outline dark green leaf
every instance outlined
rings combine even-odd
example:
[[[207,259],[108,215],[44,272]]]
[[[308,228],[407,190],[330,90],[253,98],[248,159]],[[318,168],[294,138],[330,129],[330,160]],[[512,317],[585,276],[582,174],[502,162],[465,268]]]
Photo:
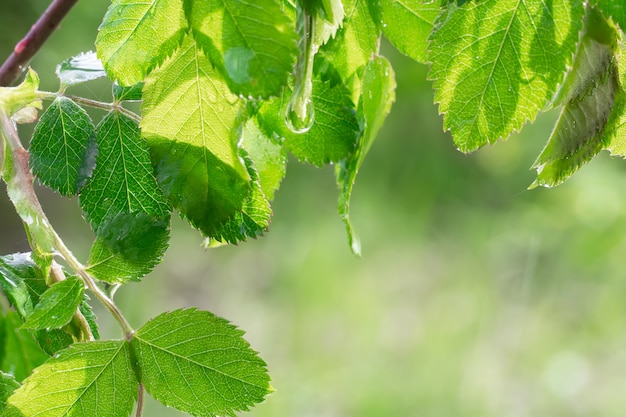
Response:
[[[286,90],[284,97],[272,100],[264,104],[258,115],[259,124],[263,131],[269,136],[277,135],[285,140],[285,147],[300,160],[319,166],[344,159],[355,149],[359,128],[355,109],[350,97],[350,93],[343,84],[320,80],[316,77],[313,81],[313,96],[314,121],[311,128],[303,133],[296,133],[290,130],[285,122],[286,106],[290,92]]]
[[[179,50],[148,77],[144,87],[143,118],[141,123],[142,133],[147,140],[151,150],[153,162],[161,188],[173,206],[206,236],[211,236],[240,210],[250,191],[249,176],[239,158],[236,145],[239,113],[242,107],[242,101],[232,94],[192,38],[188,37]]]
[[[60,352],[37,369],[9,399],[4,417],[59,417],[130,416],[137,395],[138,385],[133,371],[130,350],[127,342],[119,341],[97,341],[99,342],[80,343]]]
[[[56,73],[63,86],[70,86],[93,80],[107,76],[101,63],[98,59],[95,52],[91,52],[82,53],[74,57],[67,59],[57,66]]]
[[[102,225],[120,213],[143,212],[160,219],[168,217],[169,207],[164,201],[164,197],[158,187],[153,171],[147,144],[140,136],[140,132],[136,122],[119,112],[110,112],[100,123],[97,128],[98,154],[96,161],[96,166],[91,179],[80,193],[80,205],[93,229],[98,234]]]
[[[0,317],[3,322],[4,333],[0,339],[0,343],[4,345],[3,352],[3,356],[0,360],[0,370],[12,374],[20,382],[29,375],[33,370],[44,362],[49,357],[41,349],[28,331],[19,329],[23,323],[15,312],[7,310],[6,315]]]
[[[7,400],[20,385],[13,376],[0,371],[0,414],[4,411]]]
[[[84,285],[81,279],[71,276],[66,279],[54,284],[41,295],[40,299],[33,312],[26,320],[22,328],[35,330],[52,329],[60,328],[69,323],[83,299]]]
[[[611,116],[617,96],[624,94],[620,87],[616,56],[618,32],[596,9],[591,9],[587,18],[586,26],[573,67],[563,85],[558,99],[565,105],[548,142],[533,167],[537,168],[537,179],[531,187],[539,185],[546,186],[554,186],[560,184],[609,144],[609,139],[605,132],[608,123],[613,124],[618,120]]]
[[[571,64],[582,27],[584,7],[581,0],[556,0],[552,1],[532,0],[521,2],[517,0],[486,0],[466,2],[461,6],[453,4],[447,6],[436,21],[435,29],[430,39],[428,59],[431,63],[429,78],[433,80],[440,112],[444,114],[444,127],[452,132],[455,143],[462,152],[469,152],[487,143],[492,143],[518,129],[528,120],[532,120],[550,102],[567,69]]]
[[[91,249],[87,270],[98,279],[111,283],[123,283],[139,279],[148,273],[155,265],[159,263],[168,245],[169,237],[169,216],[160,219],[141,211],[129,213],[121,212],[104,222],[96,231],[97,237]]]
[[[390,0],[379,0],[378,17],[383,32],[393,45],[401,52],[419,62],[426,62],[426,55],[427,39],[433,28],[433,24],[439,13],[440,10],[438,2]]]
[[[142,98],[142,91],[144,83],[141,82],[134,85],[126,87],[120,85],[116,83],[113,84],[112,89],[114,100],[118,102],[123,101],[140,101]]]
[[[85,111],[70,99],[65,97],[58,97],[45,111],[35,129],[30,146],[30,163],[33,171],[42,183],[66,196],[71,196],[76,194],[90,176],[94,164],[95,150],[95,130],[89,117]]]
[[[267,97],[279,94],[291,71],[297,54],[296,39],[293,22],[286,16],[277,0],[222,0],[209,2],[202,0],[185,0],[187,14],[195,38],[199,45],[218,67],[226,79],[231,90],[236,94],[254,97]]]
[[[249,237],[256,237],[266,231],[268,227],[272,213],[268,199],[264,195],[257,171],[253,167],[252,161],[242,150],[242,157],[248,166],[248,170],[253,188],[250,194],[244,203],[241,210],[219,230],[214,234],[213,238],[217,241],[222,243],[226,242],[234,244]]]
[[[357,174],[370,147],[390,110],[395,98],[395,89],[396,85],[394,73],[390,63],[383,57],[377,57],[368,63],[364,71],[363,78],[362,95],[359,108],[360,112],[359,116],[363,127],[361,136],[356,149],[351,156],[337,165],[336,172],[340,193],[338,211],[346,227],[351,247],[355,254],[360,255],[361,248],[359,240],[350,222],[349,209],[352,190]]]
[[[110,112],[97,127],[98,146],[99,150],[92,178],[80,193],[80,204],[89,222],[96,233],[96,239],[90,255],[89,270],[96,278],[109,282],[122,282],[139,279],[151,270],[160,260],[167,247],[170,210],[158,186],[153,173],[148,146],[140,136],[140,132],[136,122],[117,112]]]
[[[101,60],[111,79],[116,80],[122,85],[131,86],[144,80],[145,76],[175,50],[180,43],[187,25],[184,14],[182,0],[149,0],[145,2],[138,2],[130,0],[114,0],[106,13],[95,43],[98,56]]]
[[[243,338],[243,332],[225,320],[205,311],[186,309],[162,314],[147,323],[136,332],[131,342],[140,371],[140,380],[151,395],[164,404],[197,416],[233,416],[235,411],[243,411],[263,400],[266,395],[272,391],[264,362]]]

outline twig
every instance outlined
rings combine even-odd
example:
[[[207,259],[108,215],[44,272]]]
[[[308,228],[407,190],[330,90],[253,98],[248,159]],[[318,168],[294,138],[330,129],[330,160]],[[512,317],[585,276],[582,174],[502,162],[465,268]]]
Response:
[[[144,389],[143,384],[140,383],[138,387],[138,395],[137,402],[136,413],[135,417],[142,417],[143,413],[144,397],[145,390]]]
[[[8,86],[15,82],[33,57],[57,27],[72,7],[76,4],[78,0],[53,0],[46,10],[32,27],[23,39],[17,43],[12,53],[3,64],[0,68],[0,86]]]

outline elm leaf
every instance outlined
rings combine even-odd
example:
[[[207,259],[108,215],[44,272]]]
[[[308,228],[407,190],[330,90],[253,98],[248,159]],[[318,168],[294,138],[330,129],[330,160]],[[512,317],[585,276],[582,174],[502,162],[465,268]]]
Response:
[[[41,116],[39,123],[36,125],[30,145],[30,164],[33,172],[42,183],[66,196],[76,195],[89,177],[93,168],[95,152],[95,129],[86,111],[68,97],[59,97],[51,104]]]
[[[97,341],[85,343],[77,343],[60,352],[38,368],[8,400],[3,417],[58,417],[69,416],[82,417],[105,416],[130,416],[137,395],[138,385],[133,369],[130,348],[126,341]]]
[[[56,67],[56,73],[63,86],[71,86],[100,78],[107,77],[102,64],[99,60],[94,52],[90,51],[90,52],[83,53],[63,61]]]
[[[134,334],[131,344],[139,369],[140,381],[151,395],[163,404],[197,416],[234,416],[234,412],[247,410],[256,403],[263,401],[264,397],[272,391],[265,363],[243,338],[243,332],[225,320],[209,312],[192,309],[185,309],[161,314],[144,325]]]

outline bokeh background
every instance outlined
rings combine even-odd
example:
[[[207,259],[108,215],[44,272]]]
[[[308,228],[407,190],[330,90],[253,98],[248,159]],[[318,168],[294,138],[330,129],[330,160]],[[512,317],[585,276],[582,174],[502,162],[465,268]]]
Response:
[[[377,417],[381,416],[430,417],[623,416],[626,405],[626,162],[602,154],[563,185],[553,190],[525,190],[534,179],[529,167],[547,139],[557,114],[550,111],[507,141],[466,156],[456,151],[434,104],[426,66],[413,63],[385,44],[382,51],[393,61],[398,81],[397,102],[361,170],[353,200],[353,220],[365,248],[362,260],[352,255],[336,210],[337,191],[331,168],[317,169],[290,161],[286,177],[273,205],[275,213],[270,232],[265,237],[232,247],[202,250],[200,236],[176,217],[173,222],[173,240],[163,263],[140,284],[131,284],[119,291],[117,299],[135,327],[165,310],[195,305],[225,317],[247,331],[247,338],[268,364],[277,392],[247,415],[258,417]],[[104,0],[87,0],[80,2],[31,65],[40,73],[43,89],[56,90],[54,67],[62,60],[93,47],[97,27],[109,3]],[[77,203],[40,188],[40,195],[53,224],[78,256],[85,260],[93,236],[82,220]],[[4,59],[48,3],[41,0],[1,0],[0,5],[0,59]],[[4,191],[0,197],[0,249],[2,254],[28,250],[24,233]],[[109,84],[96,82],[73,92],[107,99]],[[182,416],[150,400],[145,416]],[[98,308],[105,337],[121,336],[105,312]]]

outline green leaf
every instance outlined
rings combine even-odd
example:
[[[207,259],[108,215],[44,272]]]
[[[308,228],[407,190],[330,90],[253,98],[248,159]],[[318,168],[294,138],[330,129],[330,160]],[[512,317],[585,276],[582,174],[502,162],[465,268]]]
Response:
[[[370,147],[390,110],[395,98],[395,90],[396,86],[394,72],[388,60],[383,57],[375,57],[365,68],[363,78],[362,96],[359,108],[360,112],[359,117],[363,126],[361,136],[355,151],[348,159],[337,165],[336,172],[340,193],[338,209],[347,231],[352,251],[360,256],[361,248],[358,237],[352,226],[349,215],[350,201],[352,191],[356,176]]]
[[[267,200],[272,201],[275,193],[286,174],[287,156],[284,147],[264,134],[258,126],[255,119],[251,119],[245,125],[243,134],[242,147],[247,151],[248,155],[253,162],[253,165],[258,174],[261,189]]]
[[[12,394],[20,385],[13,376],[0,371],[0,414],[4,411],[7,400]]]
[[[242,156],[248,167],[248,172],[251,178],[252,190],[250,194],[244,203],[240,212],[236,213],[234,217],[221,227],[213,236],[214,240],[221,243],[234,243],[244,240],[248,237],[256,237],[265,232],[269,225],[272,213],[268,199],[264,195],[257,171],[254,168],[252,162],[246,153],[242,150]]]
[[[29,332],[19,328],[23,323],[14,311],[7,311],[6,315],[0,316],[0,318],[3,322],[4,333],[0,339],[3,346],[2,355],[0,359],[0,369],[5,372],[12,374],[19,382],[32,373],[31,372],[45,361],[49,357],[41,349]]]
[[[143,81],[134,85],[126,87],[127,86],[121,86],[115,82],[112,87],[112,92],[115,102],[128,101],[140,101],[142,98],[142,90],[144,85]]]
[[[123,86],[130,86],[142,81],[149,72],[158,65],[177,48],[183,38],[187,25],[184,14],[182,0],[150,0],[143,2],[138,2],[134,0],[114,0],[105,15],[95,42],[97,53],[111,79],[116,80]]]
[[[93,168],[95,153],[95,129],[88,115],[83,109],[70,99],[66,97],[58,97],[43,113],[39,122],[35,128],[30,145],[30,164],[33,172],[42,183],[66,196],[76,195],[89,177]]]
[[[90,51],[65,60],[58,65],[56,69],[56,73],[62,85],[67,86],[71,86],[107,76],[101,63],[94,52]]]
[[[314,78],[312,96],[314,114],[314,121],[312,127],[304,133],[296,133],[290,130],[285,122],[286,107],[290,91],[286,90],[283,98],[277,98],[264,104],[258,114],[259,125],[267,136],[277,135],[284,139],[286,148],[300,160],[318,166],[331,162],[336,162],[349,156],[355,149],[359,128],[354,105],[351,100],[350,93],[344,85],[339,82]]]
[[[623,94],[620,85],[616,57],[617,40],[618,36],[617,30],[595,9],[591,8],[586,21],[586,30],[582,37],[573,67],[563,85],[559,98],[565,104],[555,127],[548,142],[534,165],[537,170],[537,180],[530,186],[555,186],[563,182],[584,164],[593,158],[600,150],[608,145],[609,139],[605,132],[607,125],[615,123],[615,116],[611,116],[617,96]]]
[[[296,35],[293,22],[286,16],[277,0],[222,0],[209,2],[202,0],[185,0],[185,7],[195,40],[217,66],[226,79],[233,93],[245,96],[266,98],[280,93],[281,88],[285,85],[290,74],[297,54]]]
[[[32,313],[21,328],[36,330],[60,328],[69,323],[76,311],[83,298],[84,286],[82,280],[77,277],[70,276],[65,280],[58,282],[53,285],[41,295],[39,302]]]
[[[310,10],[314,15],[315,34],[313,42],[318,47],[327,43],[331,38],[335,36],[342,24],[345,16],[345,13],[342,0],[319,0],[313,3],[317,3],[318,7],[310,9]]]
[[[153,171],[147,144],[140,136],[140,132],[136,122],[121,113],[115,111],[108,114],[97,127],[98,147],[96,166],[91,179],[80,194],[80,204],[88,220],[96,234],[96,240],[91,251],[88,269],[96,278],[109,282],[124,282],[141,278],[159,263],[166,249],[169,236],[169,224],[170,210],[157,184]]]
[[[376,11],[378,20],[382,28],[383,33],[396,48],[402,53],[419,62],[425,63],[427,60],[426,52],[427,44],[427,39],[433,29],[433,25],[440,11],[438,2],[391,0],[379,0],[379,5]]]
[[[147,144],[140,136],[140,131],[137,122],[122,114],[113,110],[98,125],[97,130],[98,154],[96,158],[96,166],[91,179],[80,193],[80,204],[89,222],[96,233],[103,224],[120,213],[143,212],[160,219],[168,217],[170,210],[157,184],[153,171]]]
[[[159,68],[150,74],[144,87],[143,118],[141,124],[142,133],[148,142],[158,180],[164,193],[174,207],[206,236],[211,236],[240,210],[250,191],[249,176],[239,158],[236,145],[239,113],[242,107],[242,101],[232,94],[192,38],[187,37],[180,49]]]
[[[105,416],[130,416],[137,395],[138,384],[134,375],[128,343],[121,341],[99,341],[86,343],[78,343],[59,353],[37,369],[9,399],[3,417],[60,417],[69,416],[82,417]]]
[[[104,222],[96,231],[97,237],[91,249],[87,270],[98,279],[111,283],[124,283],[138,280],[152,270],[155,265],[159,263],[168,246],[169,236],[169,218],[157,218],[143,211],[129,213],[121,212]]]
[[[243,332],[225,320],[205,311],[186,309],[161,314],[144,325],[135,333],[131,343],[140,371],[140,380],[150,394],[163,404],[197,416],[234,416],[235,411],[244,411],[263,400],[266,395],[272,391],[264,362],[243,338]]]
[[[626,5],[623,1],[615,0],[596,0],[597,5],[601,12],[608,18],[612,18],[614,22],[618,24],[623,32],[626,30]]]
[[[556,0],[550,3],[539,0],[486,0],[466,2],[461,6],[452,3],[446,7],[437,20],[430,41],[428,59],[431,63],[429,78],[433,80],[440,112],[444,114],[444,127],[451,131],[456,145],[463,152],[472,151],[485,144],[507,137],[515,130],[520,129],[527,120],[533,120],[552,98],[567,69],[571,64],[582,25],[584,8],[581,0]]]
[[[321,48],[320,52],[337,70],[352,93],[353,102],[358,102],[360,94],[361,82],[360,73],[373,55],[377,53],[380,34],[380,30],[372,19],[366,0],[348,0],[343,3],[346,10],[346,16],[342,27],[333,40]]]

